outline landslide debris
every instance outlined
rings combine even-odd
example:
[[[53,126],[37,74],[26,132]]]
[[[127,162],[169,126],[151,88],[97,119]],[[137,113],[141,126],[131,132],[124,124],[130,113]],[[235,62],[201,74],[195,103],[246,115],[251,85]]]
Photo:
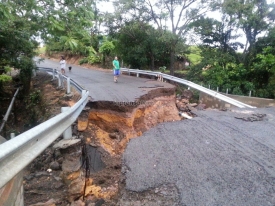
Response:
[[[83,111],[79,117],[76,123],[72,125],[73,139],[69,141],[65,141],[60,137],[28,167],[24,178],[25,196],[25,205],[32,205],[64,205],[146,205],[150,206],[155,205],[177,205],[178,201],[178,195],[177,188],[173,185],[163,185],[141,193],[129,191],[125,190],[125,179],[121,161],[124,149],[131,138],[136,138],[140,136],[151,128],[162,122],[177,121],[185,119],[179,115],[179,112],[184,112],[190,116],[194,116],[192,112],[195,109],[189,104],[189,100],[183,95],[175,96],[175,89],[157,88],[140,98],[135,102],[90,102]],[[50,101],[52,116],[58,114],[61,106],[68,105],[72,106],[77,99],[63,99],[62,91],[56,90],[54,84],[46,84],[43,95]],[[59,93],[60,97],[55,96]]]

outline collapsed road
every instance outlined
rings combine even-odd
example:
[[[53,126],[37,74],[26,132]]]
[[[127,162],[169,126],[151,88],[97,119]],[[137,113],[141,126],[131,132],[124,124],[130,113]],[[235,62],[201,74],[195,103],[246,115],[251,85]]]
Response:
[[[189,120],[162,123],[147,131],[142,131],[137,121],[135,125],[137,129],[135,134],[142,134],[141,136],[130,140],[123,154],[122,171],[126,190],[141,193],[145,191],[150,195],[141,195],[138,201],[129,200],[129,195],[122,195],[117,205],[151,205],[235,205],[275,205],[275,108],[263,108],[261,109],[233,109],[226,111],[209,110],[201,111],[194,111],[196,117]],[[77,75],[81,75],[81,80],[85,86],[93,95],[93,101],[101,110],[112,109],[110,101],[116,102],[115,107],[122,103],[133,102],[140,96],[145,95],[151,88],[150,84],[157,88],[162,88],[164,84],[133,77],[124,78],[115,90],[110,73],[102,75],[90,70],[81,70],[82,74],[74,71],[67,75],[79,82]],[[90,115],[90,121],[99,122],[97,118],[101,116],[101,125],[104,115],[96,111],[95,115]],[[88,72],[93,72],[94,78],[92,83],[88,78]],[[130,88],[138,88],[135,93],[126,91]],[[100,83],[99,79],[104,80],[105,84]],[[110,118],[105,114],[107,123]],[[121,117],[116,121],[119,125]],[[105,128],[106,124],[98,126]],[[44,63],[49,64],[49,60]],[[147,198],[146,203],[143,201]]]
[[[142,191],[152,188],[156,188],[161,185],[172,184],[178,189],[178,201],[177,205],[244,205],[250,206],[269,205],[275,205],[275,112],[274,108],[252,109],[254,110],[235,109],[227,112],[214,110],[200,111],[196,112],[197,117],[189,120],[161,124],[146,132],[141,137],[133,139],[129,142],[123,157],[126,188],[135,191]],[[169,197],[169,190],[167,193]]]

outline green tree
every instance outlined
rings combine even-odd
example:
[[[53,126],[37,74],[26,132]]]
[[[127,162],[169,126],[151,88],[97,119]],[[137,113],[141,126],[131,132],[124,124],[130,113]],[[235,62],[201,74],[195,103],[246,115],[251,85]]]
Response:
[[[156,65],[161,66],[165,65],[167,62],[167,54],[168,50],[164,42],[165,40],[164,35],[163,37],[163,32],[153,28],[153,27],[146,23],[138,22],[129,22],[126,26],[122,27],[117,34],[116,50],[118,54],[122,57],[126,64],[130,64],[134,68],[142,69],[143,68],[149,68],[153,70],[155,69]]]
[[[201,15],[206,12],[209,7],[209,2],[211,1],[205,0],[200,1],[198,0],[182,0],[178,1],[170,0],[159,0],[153,2],[149,0],[117,0],[114,5],[116,6],[116,21],[114,21],[117,27],[125,22],[133,21],[144,22],[153,22],[157,26],[159,30],[170,30],[172,33],[167,33],[168,37],[165,42],[169,42],[167,48],[169,52],[170,64],[170,72],[173,76],[174,72],[174,64],[176,56],[176,52],[177,44],[181,41],[181,37],[185,35],[188,30],[188,25],[197,18]],[[116,29],[113,25],[112,30]]]
[[[256,55],[255,43],[256,45],[257,38],[260,34],[267,30],[269,26],[268,18],[271,14],[270,9],[270,5],[268,5],[266,0],[250,0],[246,1],[240,0],[224,0],[221,8],[223,13],[225,13],[230,16],[231,20],[237,22],[239,28],[241,28],[245,34],[246,40],[245,48],[243,52],[243,61],[246,68],[252,64],[253,59]]]
[[[102,44],[99,49],[99,52],[103,54],[103,64],[105,67],[105,60],[107,55],[111,55],[110,54],[115,48],[115,47],[112,41],[109,41],[105,38],[103,42],[102,43]]]
[[[32,21],[35,12],[36,6],[34,2],[30,0],[25,1],[5,1],[0,4],[0,15],[1,19],[0,24],[0,46],[1,50],[0,57],[0,68],[12,67],[16,69],[20,69],[20,74],[21,80],[23,84],[23,91],[27,94],[29,90],[30,84],[30,80],[33,67],[32,60],[33,56],[35,55],[34,50],[37,46],[39,44],[34,40],[34,36],[37,35],[38,29],[39,28],[36,23]],[[1,79],[3,80],[3,75]]]
[[[192,28],[195,34],[199,36],[202,43],[200,47],[202,51],[201,53],[204,58],[201,62],[201,67],[213,67],[218,66],[223,69],[227,69],[228,67],[232,67],[233,64],[237,64],[241,63],[240,55],[238,55],[236,51],[244,46],[241,42],[237,41],[238,35],[234,34],[236,27],[235,23],[229,20],[224,16],[221,22],[211,18],[206,18],[202,17],[198,20],[190,24],[190,28]]]
[[[255,60],[252,68],[251,71],[253,74],[253,82],[255,82],[257,88],[256,91],[257,95],[261,97],[267,97],[274,98],[275,96],[275,51],[274,47],[268,46],[267,47],[263,49],[262,53],[257,54],[256,60]]]
[[[91,30],[93,25],[94,15],[94,2],[89,0],[80,1],[74,0],[68,1],[58,1],[54,3],[48,13],[45,17],[46,21],[43,22],[45,26],[42,33],[41,37],[45,42],[47,46],[47,53],[58,51],[59,52],[65,52],[69,55],[75,55],[79,54],[83,55],[88,54],[88,49],[85,47],[89,47],[91,44]]]

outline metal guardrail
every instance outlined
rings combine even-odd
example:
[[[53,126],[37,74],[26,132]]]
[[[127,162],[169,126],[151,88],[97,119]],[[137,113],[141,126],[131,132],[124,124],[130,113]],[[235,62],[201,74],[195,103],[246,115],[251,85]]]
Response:
[[[30,163],[61,135],[64,131],[73,124],[83,109],[86,105],[89,96],[89,92],[83,89],[82,90],[82,98],[73,106],[68,110],[27,131],[4,143],[0,144],[0,188],[1,188]],[[81,88],[78,84],[72,81],[73,86],[78,87],[76,88],[81,89]],[[45,70],[52,71],[54,69],[49,68],[45,68]]]
[[[0,127],[0,132],[1,132],[5,125],[5,124],[7,121],[11,111],[16,97],[19,91],[19,88],[18,88],[15,93],[13,97],[6,113],[3,119],[3,121]]]
[[[152,76],[156,76],[156,77],[160,76],[164,79],[166,79],[179,83],[184,84],[190,87],[205,93],[207,94],[223,101],[231,104],[240,108],[257,108],[252,106],[241,102],[226,96],[218,92],[211,90],[199,85],[187,80],[183,79],[159,72],[148,71],[144,70],[139,70],[133,69],[121,68],[121,71],[130,73],[143,74]]]
[[[49,73],[53,75],[53,81],[55,77],[56,78],[60,80],[61,82],[60,78],[65,79],[68,81],[68,78],[69,80],[76,89],[81,93],[83,89],[79,84],[72,79],[66,76],[67,75],[63,75],[59,72],[55,70],[57,69],[42,67],[37,67],[38,70],[41,70]]]

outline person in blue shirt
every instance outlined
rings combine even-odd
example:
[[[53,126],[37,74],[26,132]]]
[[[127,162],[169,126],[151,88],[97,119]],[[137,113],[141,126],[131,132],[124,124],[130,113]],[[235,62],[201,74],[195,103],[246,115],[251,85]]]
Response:
[[[113,66],[114,78],[114,82],[117,83],[118,82],[118,78],[120,74],[120,67],[119,62],[117,56],[115,56],[115,59],[113,61]]]

